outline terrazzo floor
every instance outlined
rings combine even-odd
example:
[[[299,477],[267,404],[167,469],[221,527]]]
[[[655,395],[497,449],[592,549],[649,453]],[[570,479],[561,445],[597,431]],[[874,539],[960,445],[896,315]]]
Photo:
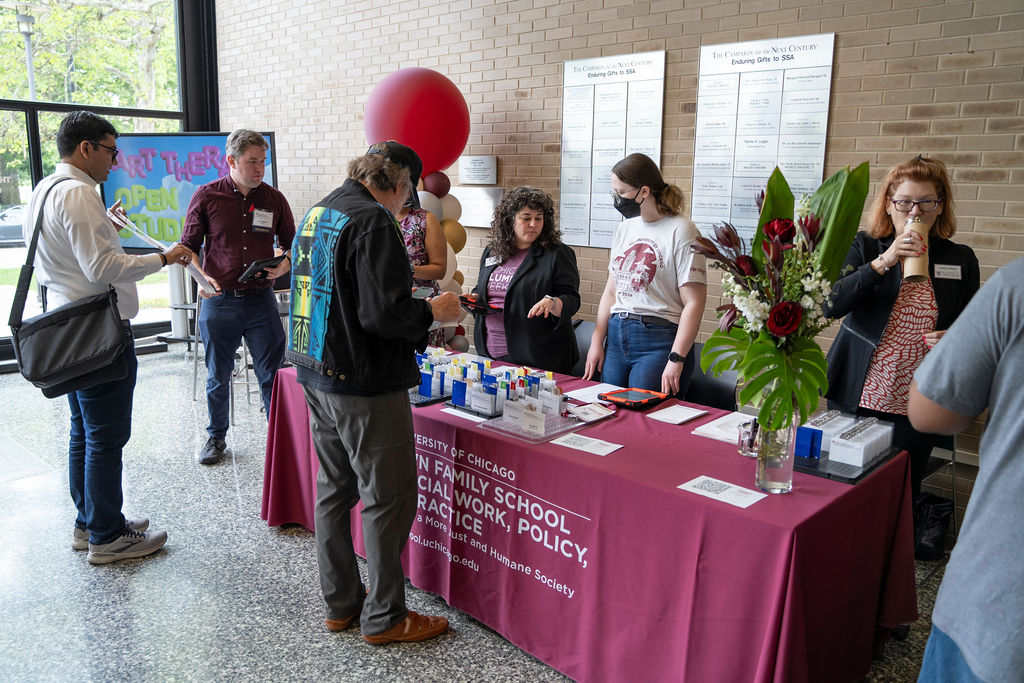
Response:
[[[453,631],[427,643],[376,648],[364,643],[355,628],[336,635],[324,629],[312,533],[299,527],[270,528],[260,519],[266,426],[257,395],[247,404],[244,385],[236,387],[235,423],[227,437],[230,458],[214,468],[197,465],[195,455],[205,442],[206,407],[200,378],[199,402],[192,399],[192,359],[179,344],[165,353],[140,356],[132,435],[124,456],[125,514],[150,517],[152,528],[168,531],[168,544],[156,556],[95,567],[69,546],[75,512],[67,491],[67,401],[46,399],[17,374],[0,375],[0,678],[4,681],[412,681],[563,681],[568,679],[434,595],[409,587],[407,601],[412,610],[448,617]],[[940,572],[919,587],[920,618],[905,641],[888,643],[884,658],[875,662],[866,681],[914,681],[920,664]],[[936,563],[919,563],[920,578]]]

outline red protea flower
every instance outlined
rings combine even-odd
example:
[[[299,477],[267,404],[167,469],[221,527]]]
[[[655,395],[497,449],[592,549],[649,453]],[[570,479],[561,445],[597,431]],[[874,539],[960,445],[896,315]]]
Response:
[[[800,218],[798,224],[804,239],[808,246],[808,250],[813,251],[816,246],[819,233],[821,220],[812,214]]]
[[[740,255],[736,260],[737,268],[746,276],[751,276],[756,275],[757,271],[755,262],[750,256],[744,255]]]

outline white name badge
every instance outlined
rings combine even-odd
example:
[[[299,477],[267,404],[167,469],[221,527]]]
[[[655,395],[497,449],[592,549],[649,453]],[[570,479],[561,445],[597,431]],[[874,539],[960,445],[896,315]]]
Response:
[[[271,228],[273,225],[273,212],[262,209],[255,209],[253,215],[253,228]]]
[[[956,265],[934,264],[934,275],[936,278],[957,280],[961,280],[961,266]]]
[[[488,257],[485,261],[485,268],[500,264],[499,263],[499,260],[495,257]]]

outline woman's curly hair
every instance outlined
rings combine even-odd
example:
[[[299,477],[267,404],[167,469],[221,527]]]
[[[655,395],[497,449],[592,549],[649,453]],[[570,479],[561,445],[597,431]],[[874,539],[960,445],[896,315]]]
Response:
[[[518,250],[514,228],[516,214],[525,208],[543,212],[543,228],[535,243],[544,249],[561,243],[561,234],[555,223],[553,201],[549,194],[541,190],[527,186],[523,186],[506,193],[495,210],[489,235],[492,257],[503,263],[514,255]]]

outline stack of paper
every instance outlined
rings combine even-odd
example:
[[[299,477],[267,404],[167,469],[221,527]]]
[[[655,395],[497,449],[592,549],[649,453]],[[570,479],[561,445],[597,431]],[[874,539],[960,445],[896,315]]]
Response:
[[[694,428],[692,434],[710,438],[733,444],[738,442],[738,429],[740,424],[753,419],[752,416],[739,412],[733,412]]]
[[[706,410],[694,408],[678,404],[647,414],[648,418],[671,424],[677,425],[707,414]]]
[[[585,403],[592,403],[598,401],[597,394],[605,393],[621,389],[622,387],[606,383],[600,383],[565,393],[567,397]]]

